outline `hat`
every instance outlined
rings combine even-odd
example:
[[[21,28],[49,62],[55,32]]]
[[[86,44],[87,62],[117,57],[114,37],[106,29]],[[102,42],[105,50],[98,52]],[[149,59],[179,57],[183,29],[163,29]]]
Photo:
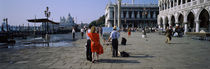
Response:
[[[116,30],[118,28],[115,26],[114,25],[113,30]]]

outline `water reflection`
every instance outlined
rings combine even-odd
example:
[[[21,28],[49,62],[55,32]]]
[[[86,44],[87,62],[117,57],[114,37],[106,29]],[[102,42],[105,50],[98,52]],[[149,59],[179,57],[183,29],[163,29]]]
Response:
[[[41,37],[38,37],[28,36],[27,39],[17,38],[15,38],[16,42],[15,44],[11,44],[1,43],[0,45],[0,49],[4,48],[13,49],[20,49],[27,48],[42,47],[58,47],[63,46],[67,47],[75,45],[73,44],[72,43],[72,42],[78,39],[80,39],[80,36],[76,36],[76,39],[73,40],[72,38],[72,34],[70,33],[68,34],[52,34],[51,33],[49,42],[46,42],[44,38],[40,36]],[[75,33],[79,35],[81,34],[77,33]]]

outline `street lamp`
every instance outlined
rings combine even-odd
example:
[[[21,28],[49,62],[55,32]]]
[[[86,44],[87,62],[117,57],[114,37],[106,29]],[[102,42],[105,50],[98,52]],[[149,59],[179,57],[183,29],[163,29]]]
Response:
[[[47,20],[50,16],[51,12],[49,11],[49,7],[47,5],[45,12],[44,10],[45,15],[47,18]],[[49,30],[48,27],[48,21],[47,24],[44,25],[47,25],[47,32],[46,30],[47,34]]]

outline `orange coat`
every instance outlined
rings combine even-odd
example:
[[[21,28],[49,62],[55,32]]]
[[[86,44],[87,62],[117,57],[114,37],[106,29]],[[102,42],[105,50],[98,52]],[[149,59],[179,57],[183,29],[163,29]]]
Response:
[[[103,48],[101,44],[100,45],[100,41],[99,34],[97,33],[88,33],[89,38],[90,36],[91,42],[91,52],[95,52],[100,55],[101,54],[103,54]],[[94,43],[93,44],[93,42],[94,42]]]

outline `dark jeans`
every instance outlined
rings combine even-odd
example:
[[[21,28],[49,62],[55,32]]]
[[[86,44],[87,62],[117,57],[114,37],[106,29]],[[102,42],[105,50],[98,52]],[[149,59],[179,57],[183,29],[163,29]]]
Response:
[[[112,53],[113,57],[117,57],[118,55],[118,40],[116,39],[112,39],[112,47],[113,55]]]
[[[82,31],[81,33],[81,37],[83,40],[83,37],[84,33]]]
[[[73,33],[72,37],[73,35],[73,39],[75,39],[75,33]]]
[[[86,56],[87,60],[92,61],[92,57],[91,46],[91,40],[89,39],[87,40],[86,51]]]

